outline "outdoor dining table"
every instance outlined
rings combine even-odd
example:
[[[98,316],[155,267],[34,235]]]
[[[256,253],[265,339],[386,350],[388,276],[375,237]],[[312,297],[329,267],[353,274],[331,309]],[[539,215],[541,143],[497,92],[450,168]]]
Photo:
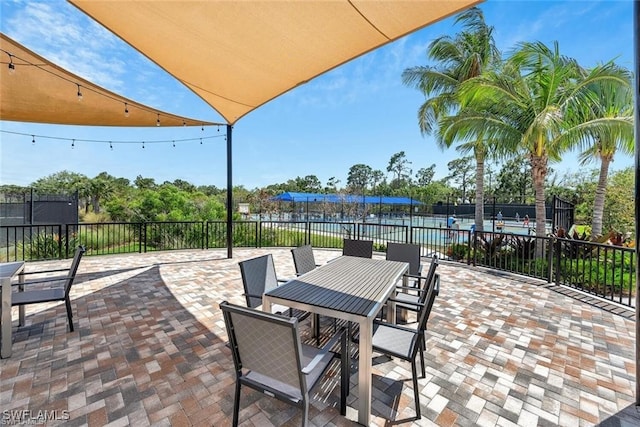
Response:
[[[1,288],[0,315],[1,322],[0,337],[0,358],[7,358],[11,356],[12,352],[12,322],[11,318],[12,298],[12,286],[11,282],[13,278],[24,270],[25,262],[20,262],[0,263],[0,284]],[[23,324],[24,312],[22,309],[20,312],[20,323]],[[24,279],[20,274],[20,282]]]
[[[341,256],[284,284],[265,293],[263,297],[263,310],[270,311],[272,304],[280,304],[293,308],[358,323],[360,329],[358,375],[359,398],[358,415],[358,424],[369,425],[371,408],[372,360],[372,343],[373,321],[387,300],[395,291],[395,287],[408,271],[409,263],[347,256]],[[395,307],[391,306],[387,311],[388,320],[395,321]]]

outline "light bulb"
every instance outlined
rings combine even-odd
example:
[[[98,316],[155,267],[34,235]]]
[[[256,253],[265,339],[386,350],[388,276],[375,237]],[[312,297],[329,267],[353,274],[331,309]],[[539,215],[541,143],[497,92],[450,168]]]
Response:
[[[83,95],[81,91],[81,87],[78,83],[78,89],[77,93],[78,101],[82,101],[83,99]]]
[[[13,55],[7,52],[7,53],[9,56],[10,61],[8,65],[9,74],[14,74],[15,72],[15,65],[12,61]]]
[[[129,112],[127,103],[125,101],[124,106],[125,104],[124,115],[125,117],[129,117]]]
[[[157,118],[156,126],[160,126],[160,118],[158,113]]]

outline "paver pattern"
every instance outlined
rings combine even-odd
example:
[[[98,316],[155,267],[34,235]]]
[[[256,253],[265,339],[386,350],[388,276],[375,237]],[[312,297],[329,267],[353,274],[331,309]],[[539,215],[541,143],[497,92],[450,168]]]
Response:
[[[63,303],[27,307],[26,325],[18,328],[16,308],[13,314],[13,357],[0,360],[0,424],[15,424],[54,415],[45,425],[85,426],[230,426],[233,403],[234,373],[224,325],[218,303],[224,300],[244,305],[238,261],[272,252],[279,278],[294,277],[293,263],[289,249],[235,249],[233,259],[226,259],[226,250],[183,251],[84,257],[72,293],[76,332],[68,333]],[[640,426],[640,414],[635,403],[635,327],[632,310],[618,307],[614,312],[557,292],[545,282],[444,261],[439,268],[441,289],[428,324],[426,378],[419,380],[423,418],[415,420],[410,365],[374,354],[373,425],[460,426]],[[339,371],[332,369],[324,387],[315,396],[309,413],[312,426],[356,426],[357,375],[353,361],[348,417],[339,416]],[[292,426],[300,424],[299,410],[248,389],[242,395],[240,419],[243,426]],[[26,271],[68,265],[68,261],[29,263]],[[330,250],[315,250],[316,261],[322,263],[340,254]],[[309,330],[307,320],[300,327],[305,338]],[[332,331],[331,320],[325,318],[327,335]]]

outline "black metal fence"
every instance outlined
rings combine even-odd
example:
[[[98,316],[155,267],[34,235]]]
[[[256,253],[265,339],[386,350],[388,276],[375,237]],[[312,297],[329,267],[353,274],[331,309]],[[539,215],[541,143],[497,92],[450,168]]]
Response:
[[[348,238],[374,240],[374,250],[385,251],[387,242],[413,243],[422,246],[422,255],[444,258],[538,278],[575,288],[631,307],[634,298],[636,255],[635,249],[555,237],[545,237],[499,232],[477,232],[439,227],[413,226],[409,224],[387,224],[351,222],[277,221],[236,221],[233,225],[233,246],[238,247],[293,247],[306,244],[319,248],[341,248],[343,239]],[[0,232],[7,244],[0,248],[0,261],[62,259],[71,257],[76,246],[82,243],[87,249],[87,255],[103,255],[189,249],[227,248],[226,221],[207,221],[201,222],[97,223],[35,225],[1,225]]]

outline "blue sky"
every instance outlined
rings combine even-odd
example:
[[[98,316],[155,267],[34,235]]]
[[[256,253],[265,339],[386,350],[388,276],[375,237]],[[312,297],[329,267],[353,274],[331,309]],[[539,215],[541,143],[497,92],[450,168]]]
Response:
[[[392,155],[404,150],[413,171],[436,164],[436,180],[447,175],[447,162],[459,157],[454,148],[441,152],[430,137],[423,137],[418,130],[416,112],[424,98],[416,90],[403,86],[400,73],[410,66],[429,65],[425,54],[427,45],[436,37],[457,32],[460,28],[449,18],[352,61],[281,96],[246,116],[235,125],[233,133],[234,149],[233,183],[251,189],[285,181],[297,176],[316,175],[324,185],[330,177],[336,177],[345,186],[348,169],[361,162],[384,172]],[[28,48],[79,75],[126,97],[172,113],[215,122],[223,121],[214,110],[164,72],[66,2],[57,0],[43,2],[0,0],[0,30]],[[0,134],[1,165],[0,184],[28,185],[39,178],[64,170],[80,173],[92,178],[104,171],[114,176],[133,180],[138,175],[154,179],[158,183],[180,179],[199,185],[226,186],[226,146],[223,138],[208,139],[203,145],[198,142],[150,144],[115,144],[113,151],[107,143],[76,142],[74,149],[67,141],[39,138],[32,145],[30,137],[4,133]],[[495,38],[499,48],[506,54],[520,41],[559,42],[561,52],[587,67],[613,59],[633,71],[633,1],[534,1],[489,0],[481,5],[487,23],[495,27]],[[5,131],[65,138],[110,141],[141,141],[176,140],[218,135],[217,128],[145,128],[123,129],[45,125],[0,121],[0,128]],[[562,163],[553,165],[559,175],[578,169],[575,153],[567,155]],[[613,171],[633,165],[633,157],[619,155],[613,164]]]

